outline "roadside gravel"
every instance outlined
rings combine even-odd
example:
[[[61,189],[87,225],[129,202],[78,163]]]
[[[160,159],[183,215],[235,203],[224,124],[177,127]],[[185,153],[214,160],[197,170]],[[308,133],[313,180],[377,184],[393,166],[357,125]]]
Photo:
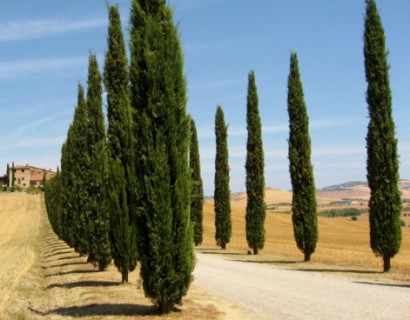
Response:
[[[238,306],[253,315],[252,319],[278,319],[282,320],[311,319],[334,319],[359,320],[410,319],[410,285],[396,285],[348,279],[320,273],[282,269],[269,265],[229,260],[215,254],[197,253],[197,263],[195,271],[195,281],[196,285]]]

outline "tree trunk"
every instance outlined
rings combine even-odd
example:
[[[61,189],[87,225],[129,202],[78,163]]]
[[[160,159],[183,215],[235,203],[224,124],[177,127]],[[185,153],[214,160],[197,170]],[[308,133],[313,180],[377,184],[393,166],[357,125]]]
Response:
[[[99,272],[100,271],[105,271],[107,266],[104,264],[99,262],[98,265]]]
[[[124,268],[121,273],[122,275],[122,283],[126,283],[130,282],[128,280],[128,274],[129,274],[127,269],[125,268]]]
[[[158,304],[158,308],[161,314],[167,314],[174,310],[174,305],[172,303],[168,302],[161,302]]]
[[[258,255],[258,248],[256,247],[253,248],[253,253],[254,255]]]
[[[304,260],[305,262],[309,262],[311,259],[311,253],[309,252],[305,252],[304,255]]]
[[[226,244],[224,243],[222,244],[221,245],[221,249],[224,250],[226,249]]]
[[[391,258],[389,255],[385,255],[387,256],[383,256],[383,260],[384,264],[383,272],[389,272],[391,268],[391,262],[390,264]]]

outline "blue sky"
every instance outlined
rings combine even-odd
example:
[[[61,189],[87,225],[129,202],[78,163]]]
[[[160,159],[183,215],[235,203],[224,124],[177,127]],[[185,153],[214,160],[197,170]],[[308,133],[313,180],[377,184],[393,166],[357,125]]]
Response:
[[[368,113],[365,98],[366,87],[362,49],[365,1],[355,0],[336,1],[322,0],[171,0],[183,44],[188,91],[188,111],[196,121],[200,144],[202,175],[207,195],[213,195],[215,145],[214,120],[217,105],[222,105],[228,126],[231,179],[231,192],[245,191],[246,121],[246,101],[247,79],[250,69],[255,71],[263,129],[266,186],[290,190],[287,153],[288,121],[286,100],[290,53],[297,52],[310,122],[313,161],[317,188],[353,180],[366,180],[366,136]],[[2,1],[0,20],[0,173],[5,173],[7,163],[26,164],[55,169],[59,164],[61,147],[73,116],[78,81],[86,84],[88,55],[91,50],[97,54],[102,68],[107,36],[107,9],[105,0],[38,0]],[[400,177],[410,179],[410,15],[410,0],[377,0],[385,31],[389,53],[390,79],[401,166]],[[127,35],[130,0],[119,0],[124,27]]]

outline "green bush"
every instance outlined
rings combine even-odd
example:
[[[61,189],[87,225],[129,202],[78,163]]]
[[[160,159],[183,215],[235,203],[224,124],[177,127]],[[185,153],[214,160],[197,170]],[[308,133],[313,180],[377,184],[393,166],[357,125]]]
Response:
[[[342,209],[335,209],[327,210],[320,212],[318,212],[318,216],[325,217],[355,217],[365,212],[367,212],[368,211],[363,209],[349,208],[344,208]]]

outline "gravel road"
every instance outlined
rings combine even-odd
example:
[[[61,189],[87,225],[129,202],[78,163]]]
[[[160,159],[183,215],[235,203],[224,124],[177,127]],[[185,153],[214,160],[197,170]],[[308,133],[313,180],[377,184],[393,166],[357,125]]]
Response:
[[[326,274],[282,269],[269,265],[228,260],[216,254],[197,253],[197,265],[195,271],[195,281],[196,285],[230,302],[240,306],[246,311],[254,315],[252,319],[277,319],[281,320],[308,319],[344,319],[349,320],[410,319],[410,284],[402,286],[341,278]]]

